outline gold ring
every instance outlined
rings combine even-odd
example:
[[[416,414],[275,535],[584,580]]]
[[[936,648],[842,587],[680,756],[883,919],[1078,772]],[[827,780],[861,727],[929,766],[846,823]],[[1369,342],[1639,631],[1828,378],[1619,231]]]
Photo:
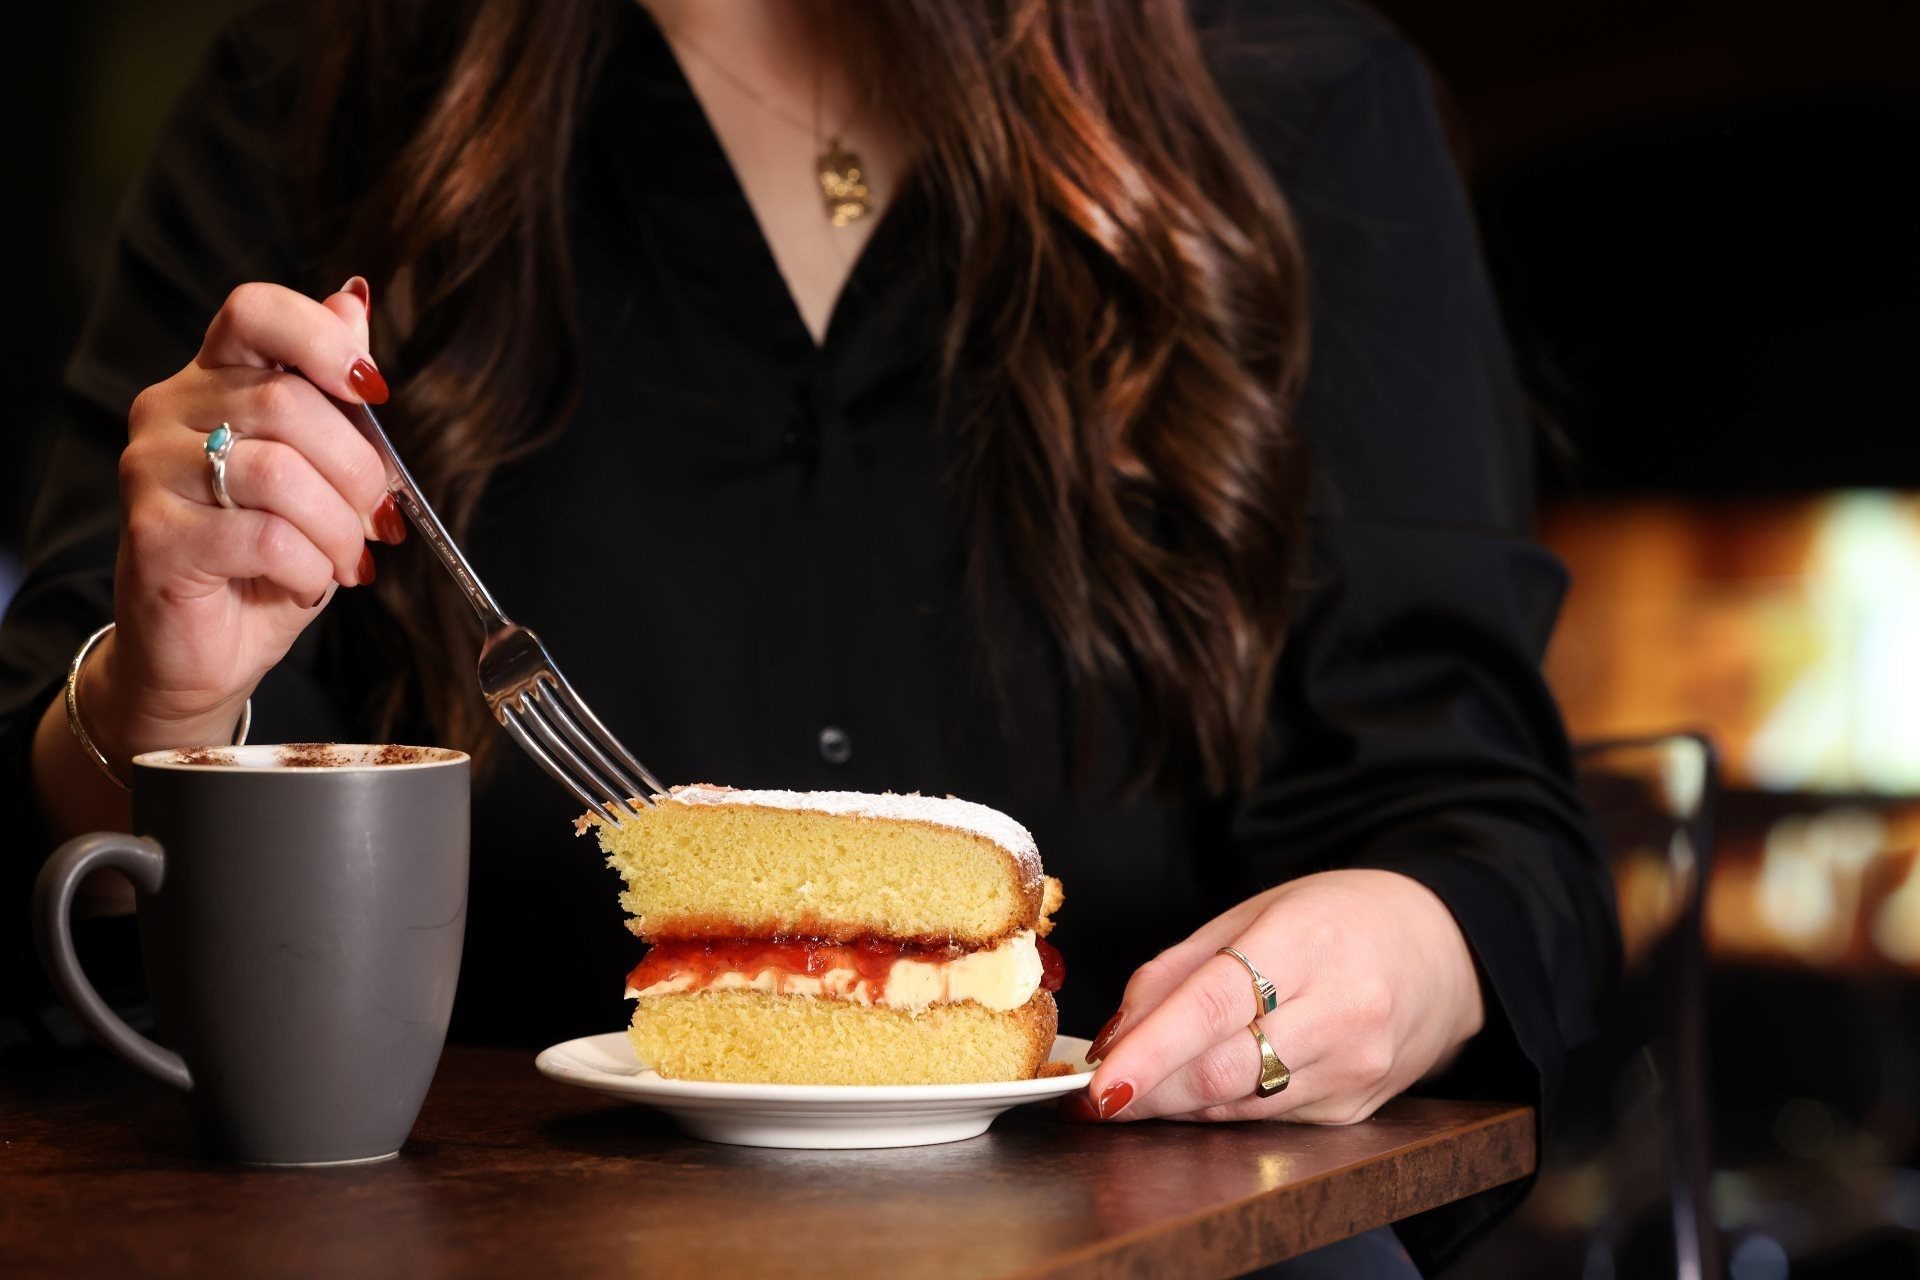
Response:
[[[1274,984],[1254,966],[1247,956],[1233,946],[1226,946],[1219,949],[1217,954],[1231,956],[1246,968],[1251,978],[1258,1008],[1255,1017],[1271,1013],[1277,1008],[1277,990]]]
[[[1255,1020],[1248,1026],[1255,1039],[1261,1056],[1261,1075],[1255,1090],[1256,1096],[1265,1099],[1283,1091],[1290,1085],[1291,1071],[1280,1058]]]

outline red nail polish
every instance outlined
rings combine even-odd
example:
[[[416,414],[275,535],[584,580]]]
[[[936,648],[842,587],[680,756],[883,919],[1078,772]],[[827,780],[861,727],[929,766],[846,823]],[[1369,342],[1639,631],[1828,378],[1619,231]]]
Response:
[[[371,521],[378,538],[391,545],[396,545],[404,541],[407,535],[407,526],[392,495],[386,494],[372,513]]]
[[[1085,1091],[1081,1090],[1060,1098],[1056,1111],[1059,1118],[1070,1123],[1087,1124],[1098,1122],[1100,1116]]]
[[[1132,1101],[1134,1094],[1133,1088],[1129,1082],[1122,1081],[1108,1087],[1100,1096],[1097,1105],[1099,1118],[1103,1120],[1111,1119],[1121,1111]]]
[[[347,280],[340,288],[339,292],[343,292],[351,294],[357,298],[364,309],[370,311],[370,289],[366,280],[361,275],[355,275]]]
[[[357,567],[357,580],[360,585],[367,585],[374,581],[376,574],[375,564],[369,548],[363,548]]]
[[[1123,1010],[1115,1013],[1100,1029],[1086,1054],[1089,1061],[1099,1060],[1111,1046],[1125,1015]]]
[[[382,375],[369,360],[362,358],[355,361],[348,371],[348,382],[364,402],[373,405],[385,404],[389,397],[389,388]]]

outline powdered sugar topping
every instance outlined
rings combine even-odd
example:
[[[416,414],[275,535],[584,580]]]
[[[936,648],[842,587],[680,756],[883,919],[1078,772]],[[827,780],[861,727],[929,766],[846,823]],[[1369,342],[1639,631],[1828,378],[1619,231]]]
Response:
[[[987,806],[957,798],[909,794],[838,791],[799,792],[780,790],[745,790],[709,784],[673,786],[669,798],[687,805],[739,805],[830,814],[834,816],[917,822],[965,832],[992,841],[1016,860],[1024,883],[1036,883],[1043,873],[1036,843],[1027,829],[1006,814]]]

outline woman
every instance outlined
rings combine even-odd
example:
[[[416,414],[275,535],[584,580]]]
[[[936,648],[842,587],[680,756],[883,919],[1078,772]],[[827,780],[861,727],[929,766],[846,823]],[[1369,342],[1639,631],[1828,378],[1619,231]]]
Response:
[[[1030,827],[1073,898],[1055,937],[1069,961],[1063,1025],[1100,1028],[1102,1060],[1081,1118],[1351,1122],[1409,1086],[1546,1101],[1614,955],[1607,890],[1537,663],[1563,580],[1529,542],[1524,430],[1496,319],[1417,59],[1377,23],[1333,0],[1272,0],[1191,14],[1175,0],[701,4],[694,0],[369,0],[313,18],[302,5],[262,11],[227,32],[175,114],[125,217],[94,314],[68,373],[70,410],[37,513],[30,577],[0,634],[8,783],[50,840],[127,820],[119,777],[141,749],[229,741],[250,697],[256,740],[434,739],[481,753],[468,949],[455,1035],[536,1044],[617,1023],[619,975],[633,962],[605,870],[570,839],[571,803],[489,725],[474,687],[472,618],[384,500],[375,458],[323,395],[374,403],[498,598],[540,631],[594,706],[663,778],[789,787],[949,791],[1005,809]],[[1402,1225],[1424,1259],[1455,1251],[1504,1201],[1501,1195]],[[1251,984],[1230,943],[1279,988],[1263,1031],[1294,1074],[1288,1090],[1262,1098]],[[77,647],[108,619],[75,690],[101,769],[69,728],[59,689]],[[203,445],[223,421],[238,431],[217,501]]]

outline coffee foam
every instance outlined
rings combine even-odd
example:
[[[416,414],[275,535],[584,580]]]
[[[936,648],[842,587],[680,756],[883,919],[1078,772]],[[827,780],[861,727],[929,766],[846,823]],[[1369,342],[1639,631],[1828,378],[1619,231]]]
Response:
[[[134,757],[134,765],[148,768],[271,771],[331,771],[382,768],[430,767],[467,761],[467,754],[446,748],[388,744],[290,743],[286,744],[256,744],[234,747],[198,747],[150,752]]]

